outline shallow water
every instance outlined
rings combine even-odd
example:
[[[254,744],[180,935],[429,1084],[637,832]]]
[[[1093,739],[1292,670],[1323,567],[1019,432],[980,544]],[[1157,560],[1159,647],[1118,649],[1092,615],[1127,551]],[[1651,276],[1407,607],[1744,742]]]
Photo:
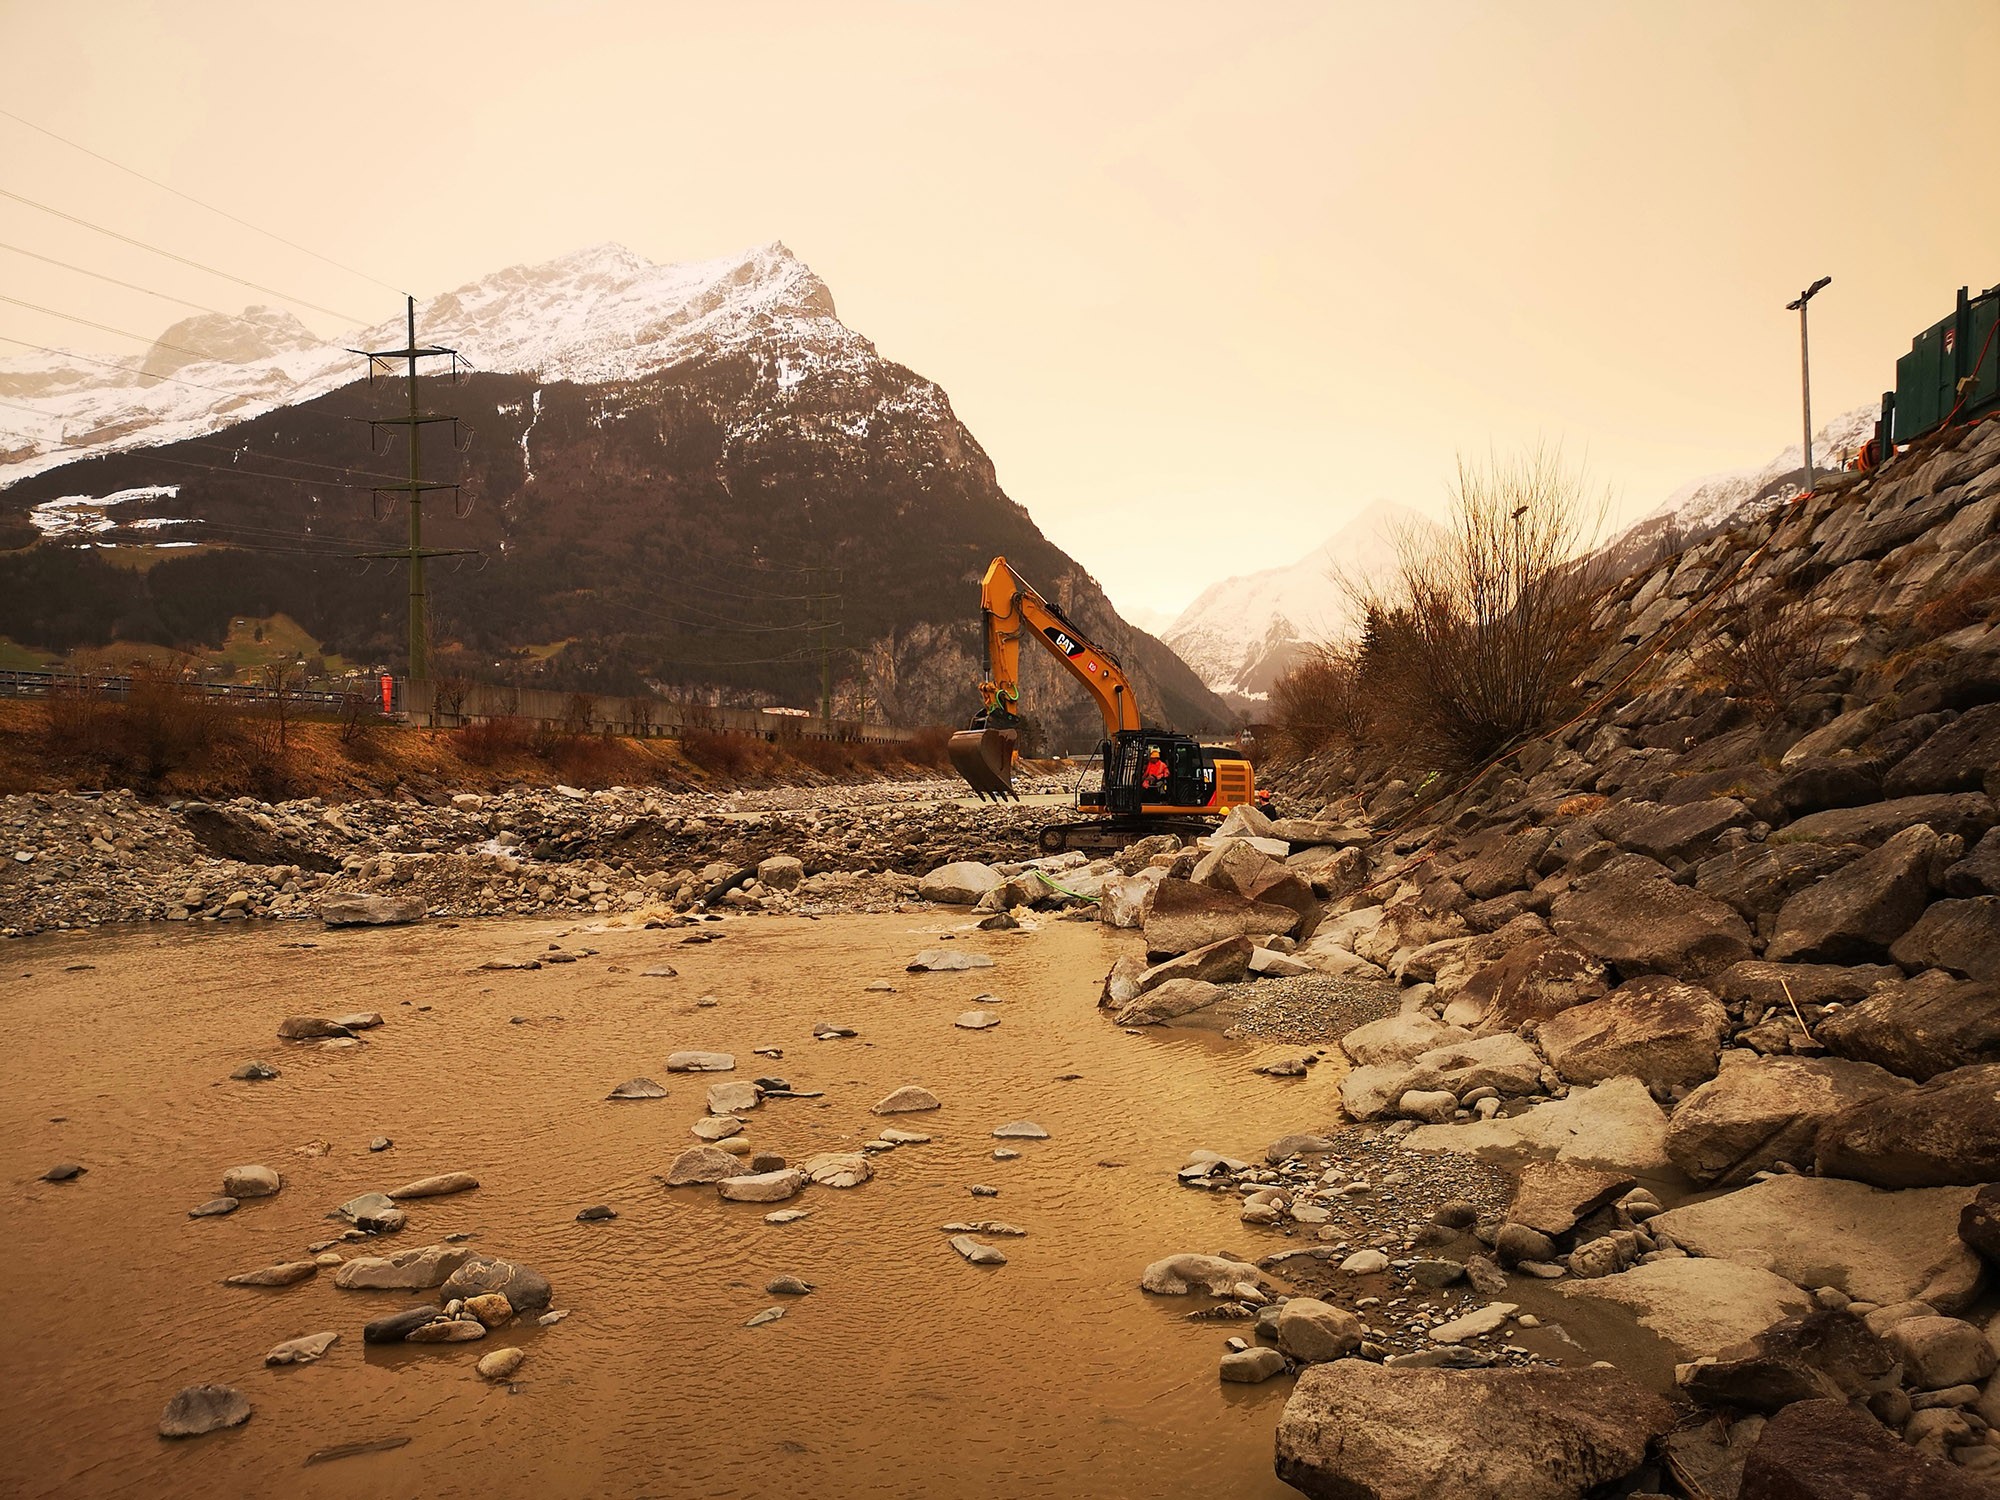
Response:
[[[1286,1049],[1192,1033],[1121,1034],[1094,1009],[1100,976],[1133,936],[1073,922],[985,935],[932,915],[727,921],[722,942],[685,947],[682,932],[593,933],[546,921],[322,933],[288,923],[16,942],[0,956],[0,1165],[10,1186],[5,1491],[20,1495],[577,1496],[1286,1496],[1271,1472],[1272,1430],[1290,1382],[1221,1388],[1214,1371],[1231,1324],[1185,1322],[1189,1300],[1147,1298],[1135,1284],[1146,1262],[1177,1250],[1269,1250],[1212,1197],[1178,1188],[1172,1173],[1194,1146],[1241,1152],[1334,1116],[1332,1062],[1297,1084],[1251,1074]],[[364,1347],[361,1323],[417,1296],[336,1290],[328,1272],[291,1289],[225,1288],[222,1276],[291,1258],[338,1229],[322,1215],[354,1194],[453,1169],[479,1176],[476,1193],[415,1203],[393,1250],[472,1231],[477,1248],[543,1269],[571,1317],[551,1330],[517,1325],[470,1346]],[[746,1134],[792,1159],[858,1144],[890,1123],[937,1137],[875,1158],[876,1180],[854,1191],[806,1190],[806,1221],[772,1227],[762,1205],[722,1204],[712,1188],[658,1186],[716,1076],[667,1075],[663,1059],[677,1047],[734,1051],[739,1079],[775,1073],[824,1100],[766,1100]],[[154,1435],[161,1406],[183,1384],[232,1383],[256,1408],[247,1427],[175,1444]],[[281,1017],[359,1009],[388,1018],[362,1048],[330,1051],[275,1040]],[[972,1267],[951,1252],[938,1225],[991,1216],[1027,1227],[1001,1268]],[[186,1219],[244,1161],[277,1167],[287,1186],[223,1219]],[[950,929],[997,968],[907,976],[907,958]],[[266,1370],[262,1355],[282,1340],[322,1329],[342,1337],[317,1365]],[[473,972],[487,958],[532,956],[554,941],[599,955],[533,972]],[[477,1355],[513,1343],[529,1354],[511,1393],[473,1375]],[[910,1081],[937,1092],[942,1111],[880,1119],[868,1107]],[[1025,1116],[1052,1134],[994,1162],[992,1128]],[[403,1435],[406,1447],[302,1468],[314,1449]],[[986,990],[1002,996],[997,1029],[962,1032],[951,1019]],[[667,1085],[666,1100],[610,1104],[604,1093],[640,1073]],[[228,1072],[255,1056],[283,1069],[271,1083],[228,1082]],[[772,1298],[762,1286],[788,1272],[819,1285],[809,1298]],[[90,1170],[66,1186],[35,1179],[65,1158]],[[858,1027],[855,1040],[811,1041],[819,1019]],[[576,1210],[603,1201],[619,1211],[614,1223],[576,1224]],[[746,1330],[745,1319],[782,1301],[784,1320]],[[679,978],[640,976],[665,961]]]

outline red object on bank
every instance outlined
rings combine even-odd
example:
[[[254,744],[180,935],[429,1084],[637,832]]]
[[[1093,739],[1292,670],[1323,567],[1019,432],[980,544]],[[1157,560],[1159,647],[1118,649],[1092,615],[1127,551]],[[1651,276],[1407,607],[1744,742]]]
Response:
[[[393,677],[384,674],[380,679],[380,684],[382,711],[386,716],[393,712]]]

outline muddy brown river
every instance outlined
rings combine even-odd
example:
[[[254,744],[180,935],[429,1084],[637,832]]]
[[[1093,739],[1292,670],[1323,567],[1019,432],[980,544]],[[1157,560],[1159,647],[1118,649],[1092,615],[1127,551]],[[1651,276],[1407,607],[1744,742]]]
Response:
[[[1290,1382],[1221,1387],[1215,1365],[1233,1325],[1185,1321],[1190,1303],[1138,1292],[1142,1266],[1177,1250],[1269,1250],[1216,1199],[1177,1187],[1173,1173],[1195,1146],[1242,1152],[1330,1117],[1334,1062],[1299,1084],[1250,1072],[1291,1049],[1188,1032],[1120,1033],[1094,1009],[1100,976],[1133,936],[1073,922],[989,935],[928,915],[729,920],[718,943],[684,946],[681,931],[595,932],[551,921],[323,933],[305,924],[251,924],[27,940],[0,952],[0,1156],[9,1193],[4,1493],[27,1496],[1051,1496],[1290,1496],[1271,1474],[1272,1431]],[[425,1294],[336,1290],[330,1271],[283,1290],[224,1287],[224,1276],[293,1258],[342,1228],[325,1214],[354,1194],[449,1170],[476,1174],[477,1192],[410,1203],[410,1226],[360,1254],[472,1234],[476,1248],[542,1269],[570,1317],[546,1330],[526,1321],[471,1345],[363,1346],[361,1324]],[[750,1116],[749,1140],[790,1158],[859,1145],[890,1123],[936,1137],[875,1158],[876,1179],[849,1192],[813,1187],[790,1204],[812,1216],[780,1227],[707,1187],[663,1188],[654,1177],[687,1145],[713,1075],[668,1075],[664,1057],[680,1047],[733,1051],[739,1079],[775,1073],[824,1099],[769,1099]],[[185,1384],[233,1384],[256,1409],[247,1426],[179,1443],[155,1435],[162,1404]],[[339,1051],[275,1040],[283,1016],[373,1009],[387,1018],[362,1046]],[[282,1171],[285,1189],[223,1218],[189,1220],[230,1166],[254,1161]],[[1028,1229],[990,1269],[960,1260],[938,1226],[992,1216]],[[994,969],[907,975],[903,964],[947,930]],[[318,1364],[267,1370],[262,1356],[281,1341],[325,1329],[341,1339]],[[942,1110],[882,1120],[869,1106],[906,1082],[934,1090]],[[528,972],[480,971],[486,959],[544,956],[551,942],[597,955]],[[528,1352],[511,1388],[475,1376],[476,1357],[507,1344]],[[1051,1133],[996,1162],[993,1128],[1023,1117]],[[996,1029],[961,1031],[952,1022],[982,992],[1000,995]],[[665,1083],[666,1099],[612,1104],[603,1095],[635,1074]],[[315,1450],[399,1437],[405,1446],[307,1466]],[[764,1283],[786,1273],[818,1284],[810,1297],[771,1297]],[[274,1082],[229,1081],[253,1057],[283,1070]],[[89,1169],[68,1185],[37,1180],[64,1159]],[[813,1041],[819,1020],[855,1027],[853,1040]],[[782,1321],[746,1329],[747,1318],[783,1301]],[[577,1210],[600,1202],[617,1220],[579,1224]]]

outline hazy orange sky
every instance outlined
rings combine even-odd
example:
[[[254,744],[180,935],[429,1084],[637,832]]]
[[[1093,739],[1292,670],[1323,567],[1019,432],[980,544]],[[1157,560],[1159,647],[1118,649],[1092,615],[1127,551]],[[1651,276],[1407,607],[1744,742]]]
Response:
[[[1879,397],[1911,335],[1949,310],[1956,287],[2000,282],[2000,0],[1831,3],[1030,4],[869,3],[164,5],[0,0],[0,106],[421,296],[609,238],[658,261],[707,257],[781,238],[829,282],[844,320],[947,390],[1012,494],[1126,606],[1173,611],[1218,577],[1300,557],[1376,497],[1437,509],[1456,456],[1553,439],[1613,491],[1616,517],[1635,517],[1696,475],[1768,459],[1798,436],[1797,321],[1783,305],[1818,274],[1835,278],[1814,305],[1815,411],[1821,418]],[[0,185],[369,321],[395,311],[391,294],[186,205],[0,117]],[[0,240],[225,309],[264,299],[0,199]],[[154,334],[187,311],[0,250],[0,288],[122,328]],[[140,345],[0,304],[0,334],[132,356]],[[342,320],[293,308],[329,335]]]

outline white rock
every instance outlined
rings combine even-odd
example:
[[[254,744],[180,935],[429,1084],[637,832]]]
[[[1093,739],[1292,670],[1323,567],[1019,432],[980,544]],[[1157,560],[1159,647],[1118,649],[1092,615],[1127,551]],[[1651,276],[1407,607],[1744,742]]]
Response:
[[[725,1178],[716,1184],[724,1200],[744,1202],[779,1202],[794,1196],[803,1189],[808,1179],[804,1172],[796,1168],[785,1168],[770,1172]]]

